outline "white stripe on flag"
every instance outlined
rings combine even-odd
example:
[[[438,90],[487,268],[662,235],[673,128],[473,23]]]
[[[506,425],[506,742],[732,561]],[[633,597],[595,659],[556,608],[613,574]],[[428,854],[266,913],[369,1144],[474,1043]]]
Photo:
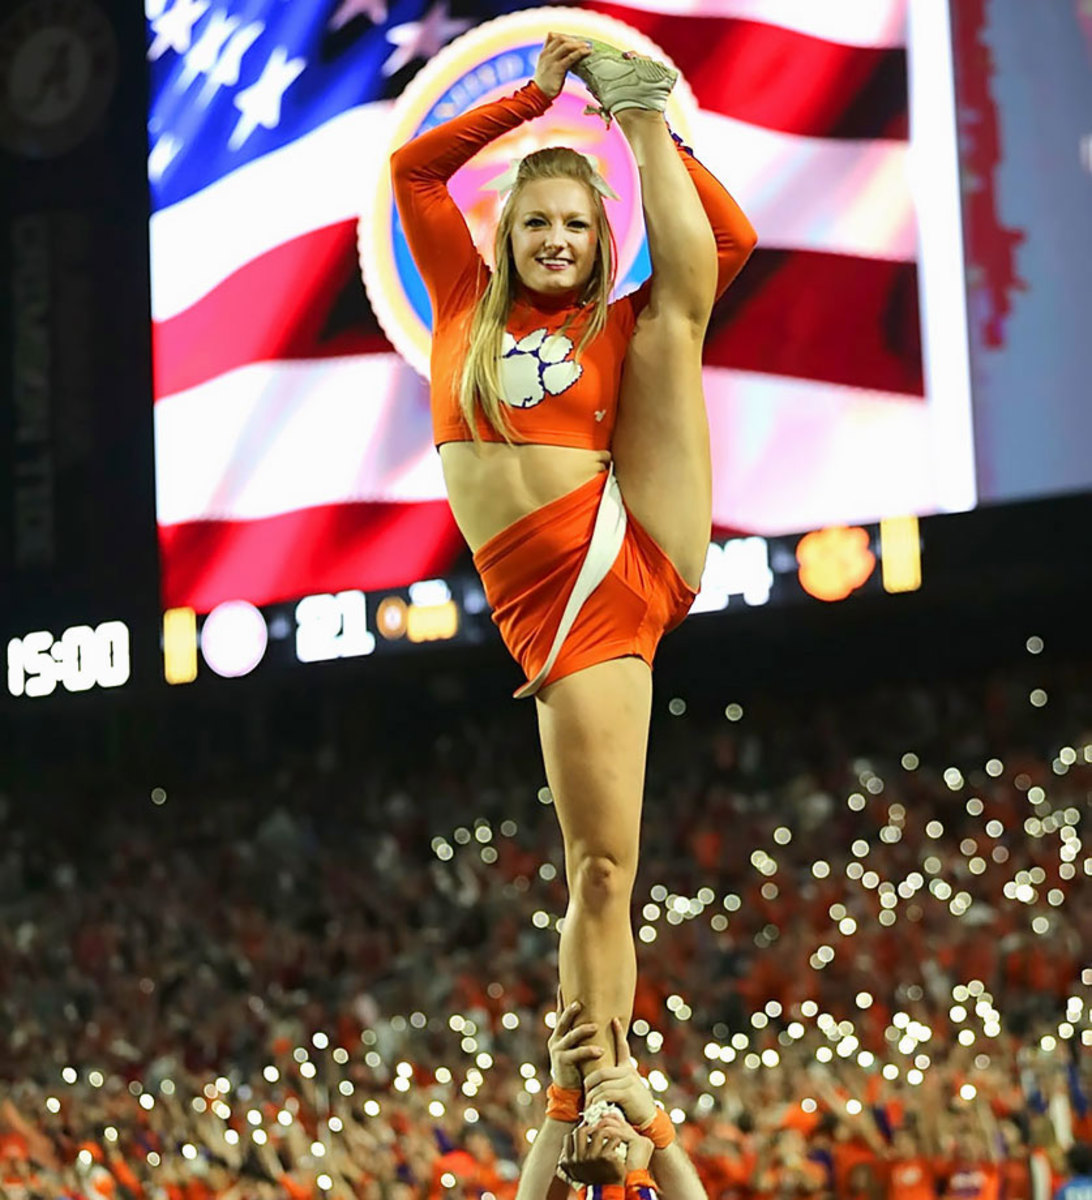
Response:
[[[385,102],[347,111],[307,136],[236,171],[197,194],[151,217],[152,318],[161,322],[185,310],[252,259],[306,233],[357,217],[385,161],[374,150],[387,144],[389,105]],[[818,139],[780,133],[704,111],[695,119],[694,150],[739,199],[766,246],[908,261],[915,257],[914,217],[905,173],[906,145],[892,141]]]
[[[877,259],[913,262],[916,252],[916,221],[907,171],[908,144],[884,140],[847,140],[808,138],[766,129],[703,110],[695,124],[695,152],[716,177],[726,184],[753,222],[762,247],[820,251]]]
[[[257,519],[307,507],[357,501],[426,501],[445,497],[439,458],[432,447],[426,384],[394,354],[323,360],[251,364],[156,404],[157,514],[161,526],[193,521]],[[930,405],[906,397],[776,376],[709,367],[703,372],[713,438],[715,523],[765,533],[937,508],[928,467]]]
[[[344,111],[314,131],[234,171],[199,192],[152,215],[149,230],[151,266],[151,304],[153,320],[165,320],[190,307],[240,267],[289,240],[336,223],[357,218],[376,171],[385,166],[373,152],[388,139],[390,102],[378,102]]]
[[[900,47],[906,44],[907,0],[612,0],[621,6],[671,15],[744,19],[779,26],[816,38],[848,45],[879,48]]]
[[[255,519],[318,505],[366,500],[409,501],[441,499],[445,494],[439,459],[433,448],[427,384],[396,354],[379,354],[339,358],[250,364],[159,401],[154,409],[158,523],[172,525],[197,520]]]
[[[905,396],[757,373],[705,368],[704,377],[713,455],[713,523],[769,535],[842,523],[864,523],[895,514],[935,512],[939,507],[930,466],[932,405]]]

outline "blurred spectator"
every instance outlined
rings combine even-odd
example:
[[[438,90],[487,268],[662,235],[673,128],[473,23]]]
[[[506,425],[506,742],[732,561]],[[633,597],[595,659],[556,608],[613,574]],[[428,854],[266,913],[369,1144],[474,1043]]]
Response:
[[[1069,1177],[1056,1192],[1057,1200],[1088,1200],[1092,1195],[1092,1144],[1081,1142],[1071,1146],[1066,1156]]]

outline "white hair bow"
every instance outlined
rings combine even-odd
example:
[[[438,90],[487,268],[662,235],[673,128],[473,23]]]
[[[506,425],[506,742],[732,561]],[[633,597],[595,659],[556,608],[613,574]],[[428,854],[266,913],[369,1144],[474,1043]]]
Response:
[[[522,159],[513,159],[506,170],[482,186],[487,190],[493,190],[503,194],[513,189],[517,181],[518,174]],[[620,200],[619,196],[610,186],[600,174],[590,156],[582,155],[590,167],[592,177],[590,181],[595,190],[605,197],[615,200]]]

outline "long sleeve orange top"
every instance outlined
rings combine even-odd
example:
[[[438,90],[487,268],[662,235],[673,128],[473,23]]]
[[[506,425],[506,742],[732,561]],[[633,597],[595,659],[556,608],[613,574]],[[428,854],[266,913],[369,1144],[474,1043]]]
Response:
[[[393,191],[407,241],[430,296],[433,314],[431,361],[431,406],[435,445],[473,438],[458,406],[459,381],[474,309],[489,280],[489,269],[479,255],[461,213],[447,188],[447,181],[484,146],[517,125],[546,113],[552,100],[532,81],[510,96],[480,106],[421,135],[396,151],[391,160]],[[581,328],[579,311],[568,303],[551,303],[548,298],[526,293],[515,300],[508,317],[501,364],[501,379],[509,420],[518,442],[609,450],[616,415],[622,366],[635,322],[649,295],[647,284],[611,304],[606,328],[575,359]],[[678,151],[696,186],[716,239],[718,266],[717,296],[723,292],[745,261],[754,243],[754,232],[742,211],[722,185],[683,147]],[[482,441],[504,440],[479,414],[478,425]]]

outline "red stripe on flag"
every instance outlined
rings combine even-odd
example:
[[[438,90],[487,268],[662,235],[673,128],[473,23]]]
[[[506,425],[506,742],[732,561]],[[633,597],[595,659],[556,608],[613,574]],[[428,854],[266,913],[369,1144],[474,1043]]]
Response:
[[[363,295],[357,279],[356,222],[346,221],[294,238],[244,265],[191,307],[153,327],[155,396],[169,396],[251,362],[390,351],[391,345],[378,329],[357,323],[355,328],[331,331],[331,313],[347,283]]]
[[[318,506],[254,521],[198,522],[159,527],[163,598],[164,607],[190,606],[202,614],[229,599],[245,599],[260,606],[296,599],[304,595],[348,589],[377,590],[443,574],[450,569],[463,543],[445,500],[409,504],[358,502]]]
[[[760,246],[715,311],[705,355],[707,363],[915,395],[924,394],[915,265],[819,252],[765,250]],[[314,359],[392,350],[363,302],[334,335],[327,315],[338,297],[338,283],[347,272],[356,294],[355,233],[346,242],[338,226],[303,236],[245,266],[187,311],[156,326],[156,396],[168,396],[253,361]]]
[[[775,25],[718,16],[698,16],[663,13],[594,2],[589,7],[627,23],[654,41],[680,66],[701,107],[758,126],[804,136],[858,139],[881,138],[905,140],[909,137],[907,59],[905,49],[850,46],[820,39]]]
[[[766,250],[758,248],[713,313],[703,359],[709,364],[918,396],[925,394],[922,360],[916,265],[815,252]]]

